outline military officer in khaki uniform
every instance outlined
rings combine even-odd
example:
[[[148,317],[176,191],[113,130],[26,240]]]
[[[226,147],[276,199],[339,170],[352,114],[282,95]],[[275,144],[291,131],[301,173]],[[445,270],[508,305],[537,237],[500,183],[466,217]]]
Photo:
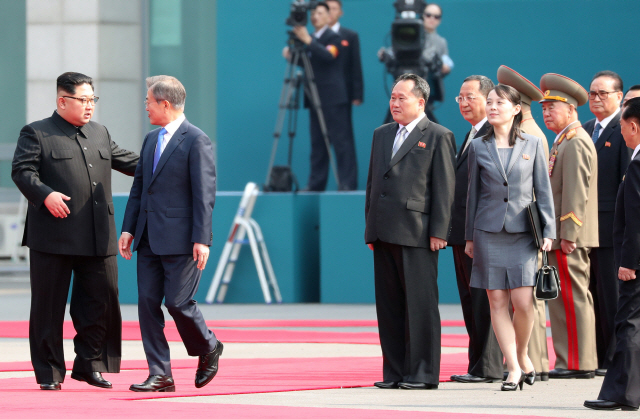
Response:
[[[498,83],[514,87],[520,94],[523,118],[520,127],[522,132],[541,138],[547,160],[549,156],[549,149],[546,137],[533,118],[531,111],[531,105],[532,101],[540,101],[543,97],[543,93],[540,89],[527,79],[509,67],[503,65],[499,67],[497,74]],[[532,362],[537,375],[536,380],[547,381],[549,376],[549,365],[547,345],[546,326],[546,312],[545,301],[534,299],[534,324],[528,346],[529,357]],[[539,264],[541,264],[541,257],[539,257]]]
[[[598,246],[597,154],[593,142],[578,120],[577,107],[586,104],[588,96],[586,90],[573,80],[558,74],[549,73],[542,76],[540,86],[544,93],[542,104],[545,125],[557,135],[550,153],[549,170],[557,223],[557,234],[549,257],[550,263],[558,268],[561,285],[559,298],[549,301],[552,337],[556,356],[556,368],[549,372],[550,378],[594,378],[597,365],[595,334],[595,316],[592,296],[589,291],[589,253],[591,248]]]

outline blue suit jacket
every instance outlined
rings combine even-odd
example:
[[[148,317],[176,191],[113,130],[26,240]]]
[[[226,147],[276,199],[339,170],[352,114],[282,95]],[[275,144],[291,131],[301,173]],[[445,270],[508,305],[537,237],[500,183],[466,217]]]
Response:
[[[480,137],[474,138],[469,147],[469,186],[467,199],[466,240],[473,240],[473,229],[495,233],[500,232],[503,226],[508,233],[517,233],[531,231],[527,217],[526,206],[534,201],[534,192],[541,220],[544,225],[543,237],[555,239],[555,219],[552,192],[548,174],[546,160],[541,139],[527,134],[521,134],[524,139],[518,138],[514,146],[510,160],[505,171],[499,159],[497,146],[493,136],[487,142]]]
[[[145,137],[124,217],[122,231],[132,233],[135,239],[133,249],[135,251],[146,225],[151,250],[158,255],[192,254],[194,242],[211,246],[212,236],[212,211],[214,206],[216,187],[216,175],[212,145],[206,134],[185,119],[168,143],[153,173],[153,158],[160,128],[151,131]]]

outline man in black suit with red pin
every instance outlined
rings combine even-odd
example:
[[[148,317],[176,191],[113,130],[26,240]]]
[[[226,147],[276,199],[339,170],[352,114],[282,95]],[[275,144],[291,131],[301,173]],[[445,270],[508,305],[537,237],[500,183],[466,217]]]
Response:
[[[619,282],[619,293],[618,306],[615,318],[615,329],[616,345],[612,360],[604,378],[598,400],[586,400],[583,406],[598,410],[624,410],[633,411],[638,410],[640,403],[640,281],[638,274],[640,266],[640,192],[640,98],[633,98],[626,103],[620,121],[621,131],[627,146],[634,150],[631,161],[620,185],[616,201],[613,236],[614,252]]]

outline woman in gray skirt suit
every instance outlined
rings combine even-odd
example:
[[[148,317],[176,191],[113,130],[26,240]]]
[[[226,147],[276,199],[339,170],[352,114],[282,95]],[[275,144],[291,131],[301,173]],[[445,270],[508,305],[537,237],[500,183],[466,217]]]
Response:
[[[492,126],[485,136],[473,139],[469,147],[469,186],[467,199],[466,236],[466,253],[474,259],[470,285],[476,288],[486,288],[491,309],[491,319],[496,336],[507,363],[509,374],[501,389],[510,390],[522,389],[523,383],[534,384],[535,373],[527,348],[534,321],[532,288],[535,284],[538,250],[535,246],[527,217],[527,206],[536,199],[541,221],[544,225],[542,250],[550,251],[555,234],[554,207],[546,160],[541,139],[521,132],[519,128],[522,117],[519,92],[510,86],[498,85],[488,95],[486,110],[488,121]],[[510,299],[514,309],[513,321],[508,313]]]

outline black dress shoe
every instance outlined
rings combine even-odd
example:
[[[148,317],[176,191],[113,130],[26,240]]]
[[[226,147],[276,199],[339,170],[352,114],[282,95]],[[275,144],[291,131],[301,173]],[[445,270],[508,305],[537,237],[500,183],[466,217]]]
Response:
[[[587,370],[571,370],[560,368],[555,368],[549,372],[549,378],[556,379],[570,379],[574,378],[579,379],[590,379],[595,377],[595,372]]]
[[[595,375],[598,376],[605,376],[607,372],[607,369],[603,368],[599,369],[596,369],[595,371]]]
[[[536,381],[549,381],[549,372],[536,372]]]
[[[382,389],[397,389],[398,387],[398,382],[390,381],[381,381],[379,382],[374,382],[374,386],[375,386]]]
[[[216,346],[213,351],[205,355],[199,357],[199,361],[195,379],[195,386],[199,388],[203,387],[209,383],[215,376],[218,370],[218,364],[219,358],[223,351],[223,344],[218,340]]]
[[[398,384],[399,388],[403,389],[412,390],[433,390],[438,389],[438,384],[420,383],[401,382],[399,383]]]
[[[40,389],[43,390],[61,390],[61,383],[56,381],[52,381],[54,382],[42,383],[40,385]]]
[[[584,406],[596,410],[615,410],[620,409],[624,411],[637,411],[638,407],[629,406],[612,401],[602,400],[588,400],[584,402]]]
[[[500,379],[496,378],[481,377],[470,374],[465,374],[463,375],[453,375],[450,377],[452,381],[463,383],[491,383],[501,381]]]
[[[133,384],[130,386],[130,390],[136,392],[175,392],[175,386],[173,378],[169,376],[159,375],[150,375],[143,383],[137,384]]]
[[[103,378],[100,372],[95,371],[93,372],[71,372],[71,378],[80,381],[86,382],[91,385],[102,388],[112,388],[112,384],[108,381]]]

